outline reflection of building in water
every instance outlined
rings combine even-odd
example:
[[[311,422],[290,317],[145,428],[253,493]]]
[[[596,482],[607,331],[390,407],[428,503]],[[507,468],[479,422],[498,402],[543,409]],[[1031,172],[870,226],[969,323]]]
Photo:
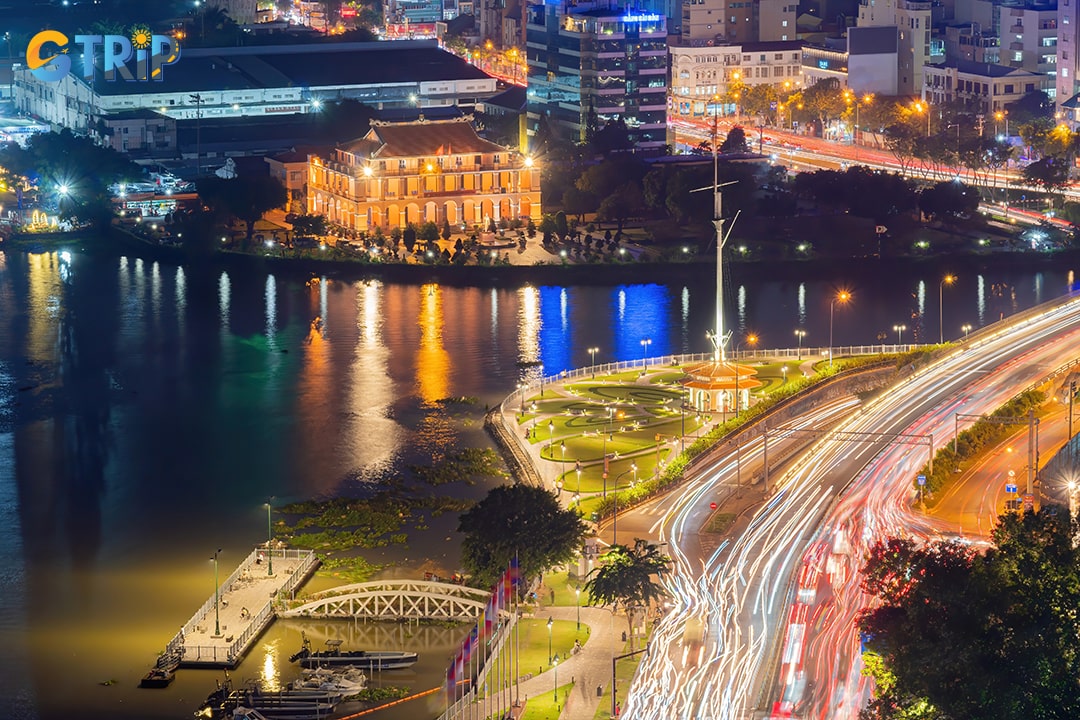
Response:
[[[443,290],[438,284],[429,284],[421,287],[422,292],[419,320],[421,335],[416,367],[416,381],[419,394],[424,401],[430,403],[448,397],[450,359],[443,345]]]
[[[369,281],[353,285],[356,295],[356,327],[358,332],[346,383],[346,424],[342,438],[345,456],[351,467],[368,466],[380,471],[389,466],[402,435],[401,427],[391,417],[390,409],[396,398],[394,383],[389,371],[391,354],[384,337],[385,307],[382,298],[387,288],[379,281]]]
[[[523,367],[532,368],[540,363],[540,334],[542,326],[540,311],[540,302],[539,291],[534,287],[526,285],[518,290],[519,301],[518,320],[518,361]],[[533,370],[529,370],[528,375],[538,377],[543,370],[541,366]]]

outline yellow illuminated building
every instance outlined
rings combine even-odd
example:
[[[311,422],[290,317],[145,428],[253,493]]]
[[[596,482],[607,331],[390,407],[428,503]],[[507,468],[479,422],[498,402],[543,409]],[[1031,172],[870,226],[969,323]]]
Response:
[[[408,223],[434,222],[438,224],[486,226],[489,221],[541,218],[540,173],[530,157],[478,137],[468,116],[453,119],[425,120],[422,115],[419,120],[403,122],[372,121],[371,130],[363,137],[336,148],[329,160],[313,156],[309,160],[308,213],[325,215],[329,221],[358,230],[403,227]]]

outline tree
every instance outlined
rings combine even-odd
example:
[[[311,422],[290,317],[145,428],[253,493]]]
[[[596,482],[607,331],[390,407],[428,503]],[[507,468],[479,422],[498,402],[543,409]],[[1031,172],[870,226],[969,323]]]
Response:
[[[448,242],[452,235],[452,231],[448,222],[444,218],[444,222],[441,231],[441,236],[443,240]]]
[[[941,220],[972,215],[977,212],[980,200],[979,193],[972,187],[957,181],[944,181],[923,190],[919,196],[919,208],[923,214],[929,217]]]
[[[408,222],[401,236],[403,242],[408,252],[412,253],[415,248],[417,237],[417,231],[415,225]]]
[[[214,176],[200,178],[197,182],[198,193],[204,202],[221,214],[233,217],[245,223],[246,228],[245,247],[251,243],[255,224],[267,211],[284,206],[287,200],[287,191],[277,178],[266,176],[258,176],[243,178],[225,179]]]
[[[562,205],[565,212],[570,215],[576,215],[579,222],[583,222],[585,213],[595,211],[597,205],[596,198],[590,193],[581,190],[575,186],[569,186],[562,195]]]
[[[1030,164],[1023,169],[1024,179],[1029,183],[1039,186],[1052,195],[1058,195],[1068,182],[1068,166],[1062,158],[1048,157]]]
[[[302,237],[321,236],[326,234],[327,230],[326,216],[303,214],[295,217],[292,223],[295,234]]]
[[[603,128],[594,133],[590,140],[590,144],[596,153],[607,156],[615,152],[628,150],[633,147],[625,121],[620,117],[616,119],[607,121]]]
[[[802,104],[806,112],[817,119],[823,129],[829,119],[839,117],[846,111],[847,107],[839,80],[835,78],[829,78],[818,81],[802,92]]]
[[[873,547],[863,570],[863,590],[877,597],[880,604],[859,619],[866,648],[880,656],[882,667],[895,681],[882,690],[870,709],[869,718],[979,718],[983,720],[1014,720],[1037,717],[1053,720],[1080,717],[1080,655],[1075,650],[1080,621],[1074,609],[1080,604],[1080,555],[1072,543],[1073,525],[1065,509],[1047,505],[1037,512],[1005,513],[993,531],[994,547],[979,556],[969,546],[951,542],[921,544],[911,540],[890,539]]]
[[[743,153],[748,152],[748,146],[744,129],[740,126],[734,126],[731,130],[719,148],[719,153]]]
[[[625,183],[613,193],[604,198],[597,211],[597,218],[601,221],[614,221],[617,225],[617,231],[621,232],[625,221],[630,217],[640,214],[644,201],[641,190],[637,183]]]
[[[458,531],[465,535],[462,547],[462,562],[475,586],[487,588],[497,580],[513,558],[517,557],[523,578],[533,578],[552,566],[567,562],[581,547],[589,529],[575,511],[563,509],[554,495],[543,488],[522,484],[494,487],[486,497],[460,517]]]
[[[665,592],[656,578],[667,571],[672,559],[661,553],[657,545],[642,539],[635,539],[633,548],[615,543],[600,559],[600,564],[591,573],[584,587],[591,605],[611,605],[614,611],[625,610],[631,638],[633,634],[633,620],[638,610],[647,609],[652,602],[664,596]]]
[[[113,203],[108,190],[109,184],[139,178],[141,170],[125,156],[110,148],[101,146],[88,137],[76,135],[66,128],[57,133],[39,133],[30,137],[25,148],[13,143],[0,147],[0,167],[6,179],[10,182],[23,178],[37,180],[44,197],[57,197],[60,217],[79,220],[98,225],[106,224],[113,217]]]

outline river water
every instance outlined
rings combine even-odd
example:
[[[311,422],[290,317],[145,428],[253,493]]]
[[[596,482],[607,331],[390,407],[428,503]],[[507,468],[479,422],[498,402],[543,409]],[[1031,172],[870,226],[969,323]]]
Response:
[[[202,270],[133,258],[0,252],[0,548],[0,707],[7,718],[187,718],[214,686],[218,672],[183,670],[167,690],[137,690],[138,680],[182,623],[214,590],[211,554],[221,547],[223,577],[266,534],[265,498],[279,502],[360,493],[390,478],[401,468],[454,445],[488,445],[479,423],[483,405],[498,403],[537,362],[549,373],[589,363],[588,347],[598,347],[597,362],[640,358],[647,337],[650,356],[705,351],[715,305],[709,267],[691,282],[577,286],[459,287],[362,281],[319,281],[260,270]],[[835,344],[893,342],[902,323],[904,342],[937,340],[940,292],[946,339],[1060,294],[1074,278],[1069,266],[1043,270],[966,271],[953,266],[960,279],[944,288],[935,270],[854,275],[841,269],[805,281],[736,275],[724,295],[735,343],[753,331],[765,347],[792,347],[796,327],[806,330],[805,347],[827,345],[831,299],[840,288],[852,292],[852,302],[833,311]],[[463,631],[439,628],[407,629],[347,623],[276,622],[233,676],[287,679],[295,671],[287,661],[305,631],[312,639],[343,638],[347,647],[417,649],[422,657],[414,670],[381,680],[421,691],[441,684],[446,658]],[[456,518],[445,517],[409,537],[408,545],[369,553],[399,575],[416,577],[426,568],[457,570]],[[436,715],[438,694],[382,716],[391,720]],[[472,417],[449,417],[436,401],[461,395],[479,398]],[[479,498],[488,488],[478,485],[448,491]]]

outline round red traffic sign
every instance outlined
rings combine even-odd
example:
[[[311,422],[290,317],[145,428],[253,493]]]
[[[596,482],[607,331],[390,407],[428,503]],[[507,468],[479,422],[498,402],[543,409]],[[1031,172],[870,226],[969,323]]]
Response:
[[[717,503],[715,502],[711,502],[710,504],[710,508],[714,510],[717,509]]]

